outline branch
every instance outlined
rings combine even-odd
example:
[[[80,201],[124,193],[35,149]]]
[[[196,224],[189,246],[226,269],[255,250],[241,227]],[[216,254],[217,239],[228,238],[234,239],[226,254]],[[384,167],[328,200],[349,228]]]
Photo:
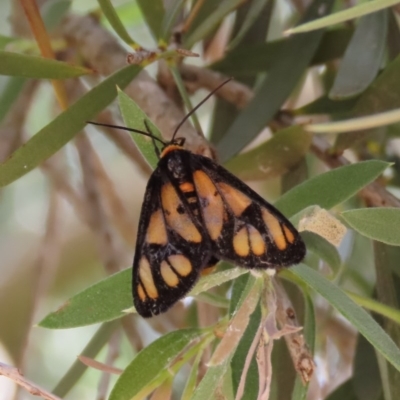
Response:
[[[32,395],[41,397],[47,400],[62,400],[58,397],[25,378],[17,368],[8,365],[0,362],[0,374],[11,379],[17,384],[26,389]]]

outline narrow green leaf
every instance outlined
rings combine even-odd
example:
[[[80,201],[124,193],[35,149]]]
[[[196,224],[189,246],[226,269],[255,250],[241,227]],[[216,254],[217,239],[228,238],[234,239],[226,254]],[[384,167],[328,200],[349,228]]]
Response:
[[[338,168],[317,176],[308,180],[302,184],[285,193],[275,204],[286,216],[291,216],[309,206],[316,204],[325,209],[329,209],[342,202],[354,195],[365,186],[376,179],[390,164],[381,161],[371,160],[345,166]]]
[[[76,77],[83,75],[92,73],[91,70],[81,67],[75,66],[59,61],[36,56],[22,54],[0,50],[0,74],[3,75],[31,78],[44,79],[64,79]]]
[[[246,107],[235,120],[232,125],[217,146],[218,153],[223,163],[236,154],[255,138],[280,108],[290,94],[308,66],[319,44],[324,31],[319,31],[298,36],[288,39],[263,82],[260,85],[255,95]],[[305,20],[309,20],[320,16],[321,12],[328,13],[333,3],[333,0],[315,0],[311,5],[306,13]]]
[[[131,269],[129,268],[104,279],[85,289],[71,298],[56,311],[49,314],[39,323],[39,326],[52,329],[64,329],[87,325],[95,323],[109,321],[127,315],[122,311],[132,306],[131,279]]]
[[[323,297],[347,319],[374,347],[390,363],[398,370],[400,370],[400,350],[387,334],[369,314],[355,303],[339,288],[312,269],[303,264],[299,264],[284,272],[288,274],[292,274],[301,279],[309,286]]]
[[[382,390],[382,383],[380,377],[376,354],[376,353],[373,347],[362,335],[358,335],[355,358],[353,360],[353,388],[359,399],[366,400],[376,400],[381,398]]]
[[[134,359],[119,378],[111,392],[109,400],[129,400],[136,395],[169,367],[171,362],[194,340],[202,335],[203,331],[196,329],[188,329],[171,332],[163,336],[142,350]]]
[[[6,186],[27,173],[36,167],[59,150],[73,138],[85,125],[87,121],[92,119],[102,110],[111,103],[117,93],[115,87],[117,85],[124,88],[140,72],[141,68],[137,66],[128,66],[112,75],[83,96],[65,111],[58,116],[29,140],[26,144],[15,151],[6,162],[0,165],[0,187]]]
[[[358,294],[346,291],[346,294],[356,303],[366,309],[372,311],[385,317],[395,322],[400,325],[400,310],[386,305],[371,298],[358,295]]]
[[[134,101],[122,91],[118,91],[118,100],[122,116],[127,127],[144,131],[148,131],[143,121],[147,121],[152,134],[158,138],[163,139],[158,129]],[[131,131],[131,135],[138,148],[143,156],[153,169],[155,169],[159,160],[155,151],[153,142],[152,142],[151,138],[145,136]]]
[[[129,34],[124,25],[121,21],[115,9],[110,0],[98,0],[98,2],[104,15],[114,30],[122,40],[130,46],[136,44]]]
[[[361,19],[341,61],[338,72],[333,85],[329,93],[329,97],[333,99],[341,99],[356,96],[365,90],[372,82],[375,78],[382,64],[382,60],[385,52],[388,22],[388,12],[385,10],[365,16]]]
[[[26,78],[12,77],[3,77],[7,80],[3,87],[0,93],[0,122],[1,122],[19,96],[26,82]]]
[[[330,99],[326,96],[322,96],[317,99],[293,111],[295,115],[325,114],[329,114],[331,115],[338,114],[344,114],[351,113],[353,108],[357,102],[358,98],[352,98],[340,101]]]
[[[132,304],[131,278],[132,270],[129,268],[106,278],[85,289],[71,298],[62,306],[58,310],[47,315],[39,324],[40,326],[52,329],[62,329],[88,325],[95,323],[109,321],[126,315],[124,310],[133,309]],[[246,269],[234,268],[205,276],[201,278],[197,284],[188,295],[195,296],[213,287],[220,285],[248,272]]]
[[[205,38],[209,33],[215,29],[225,16],[236,9],[244,0],[223,0],[218,3],[218,7],[201,22],[197,28],[186,37],[184,43],[186,48],[190,48],[199,41]]]
[[[229,44],[229,49],[232,49],[238,45],[245,36],[246,34],[251,28],[259,16],[266,4],[270,0],[255,0],[250,4],[249,9],[245,18],[241,26],[239,31]]]
[[[168,8],[165,13],[163,21],[162,21],[160,38],[167,42],[168,41],[177,18],[180,12],[184,5],[185,0],[175,0]]]
[[[400,209],[396,208],[367,208],[365,209],[358,209],[346,211],[341,214],[344,219],[349,225],[352,228],[361,234],[367,237],[387,244],[400,246]]]
[[[373,82],[358,99],[357,103],[352,111],[354,116],[368,116],[372,114],[381,113],[398,108],[400,101],[400,92],[397,88],[400,77],[400,55],[395,59],[389,63]],[[369,130],[361,131],[339,135],[336,141],[334,149],[336,152],[340,153],[351,146],[367,137],[372,132]]]
[[[253,43],[239,46],[226,54],[222,59],[209,66],[212,69],[231,76],[252,76],[262,72],[268,71],[275,62],[276,58],[281,54],[282,50],[286,45],[288,39],[280,39],[271,42]],[[341,57],[344,53],[354,31],[348,28],[341,28],[330,31],[324,33],[320,43],[311,61],[311,65],[323,64],[327,62]]]
[[[181,397],[181,400],[190,400],[192,397],[196,387],[199,370],[199,366],[203,353],[199,353],[196,357],[192,365],[191,370],[191,371],[185,385],[184,390]]]
[[[280,176],[286,172],[303,158],[307,152],[311,143],[312,136],[304,130],[299,125],[295,125],[277,132],[273,137],[256,148],[245,153],[239,155],[226,163],[225,167],[244,180],[249,180],[266,179],[267,177]]]
[[[150,1],[146,0],[136,0],[141,9],[143,16],[153,35],[154,39],[159,40],[161,33],[162,25],[165,15],[164,5],[162,0],[154,0]]]
[[[303,24],[294,28],[290,29],[285,32],[288,35],[300,33],[328,27],[336,24],[341,23],[354,18],[358,18],[365,15],[390,7],[398,3],[398,0],[373,0],[365,3],[361,3],[355,6],[342,11],[337,12],[333,14],[305,24]]]
[[[301,235],[306,245],[307,249],[312,251],[313,253],[317,255],[323,260],[331,267],[334,272],[338,271],[341,264],[341,261],[339,253],[336,247],[329,242],[321,236],[312,232],[306,231],[302,231]]]
[[[243,268],[232,268],[224,271],[218,272],[202,277],[190,293],[190,296],[195,296],[203,292],[207,291],[213,287],[219,286],[244,274],[248,273],[249,271]]]

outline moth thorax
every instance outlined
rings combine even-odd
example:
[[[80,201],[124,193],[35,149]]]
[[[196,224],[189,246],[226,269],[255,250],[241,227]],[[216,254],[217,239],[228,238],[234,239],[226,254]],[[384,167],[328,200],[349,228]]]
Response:
[[[186,180],[187,178],[188,173],[187,168],[185,166],[181,157],[170,157],[167,163],[167,167],[170,172],[174,178],[180,181],[182,180]]]

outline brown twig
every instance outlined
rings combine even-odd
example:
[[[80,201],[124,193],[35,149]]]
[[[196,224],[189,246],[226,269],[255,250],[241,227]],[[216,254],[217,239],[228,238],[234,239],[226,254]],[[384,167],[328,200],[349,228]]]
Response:
[[[72,43],[85,57],[86,61],[93,66],[102,75],[107,76],[120,69],[126,65],[126,51],[109,32],[102,27],[96,19],[89,16],[79,16],[71,14],[64,19],[62,26],[62,32],[67,40]],[[139,106],[158,127],[162,130],[163,136],[167,139],[171,138],[176,127],[185,115],[168,97],[158,84],[143,70],[138,75],[128,86],[125,91]],[[193,127],[187,121],[179,132],[186,138],[187,148],[199,154],[211,155],[208,143],[202,136],[197,134]]]
[[[20,371],[16,368],[0,362],[0,375],[7,377],[14,381],[15,383],[24,388],[32,395],[41,397],[46,400],[61,400],[61,399],[27,379],[22,375]]]

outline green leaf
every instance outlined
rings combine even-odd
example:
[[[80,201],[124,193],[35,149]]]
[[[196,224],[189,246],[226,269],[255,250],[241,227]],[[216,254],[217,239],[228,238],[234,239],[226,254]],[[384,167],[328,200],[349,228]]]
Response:
[[[249,5],[249,9],[243,22],[239,30],[236,35],[229,44],[229,50],[237,46],[245,36],[246,34],[253,26],[266,4],[270,0],[256,0]]]
[[[331,393],[326,399],[327,400],[360,400],[360,398],[355,394],[352,379],[349,379],[342,384]]]
[[[307,152],[311,143],[312,136],[304,130],[299,125],[295,125],[277,132],[273,137],[256,148],[238,156],[226,163],[225,167],[243,180],[251,180],[264,179],[268,177],[279,176],[286,172],[303,158]]]
[[[289,217],[309,206],[316,204],[325,209],[329,209],[337,205],[351,197],[368,184],[376,179],[390,164],[381,161],[371,160],[345,166],[330,171],[310,179],[287,192],[275,203],[276,207]]]
[[[217,146],[217,152],[223,162],[226,161],[241,150],[255,138],[280,108],[290,94],[308,66],[319,44],[323,34],[323,30],[294,37],[287,40],[285,45],[281,50],[269,72],[252,99],[246,107],[238,116]],[[308,20],[315,18],[321,15],[321,10],[325,13],[329,12],[333,2],[332,0],[315,0],[309,8],[304,19]]]
[[[338,271],[341,264],[341,261],[339,253],[336,247],[329,242],[321,236],[315,233],[307,231],[302,231],[301,235],[306,245],[307,249],[312,251],[313,253],[317,255],[323,260],[331,267],[334,272]]]
[[[165,15],[164,5],[162,0],[154,0],[150,1],[146,0],[136,0],[141,9],[143,16],[153,35],[154,39],[159,40],[161,33],[162,25]]]
[[[288,275],[292,274],[296,277],[304,281],[307,285],[318,293],[323,297],[347,319],[374,347],[390,363],[398,370],[400,370],[400,350],[387,334],[369,314],[355,303],[339,288],[315,271],[303,264],[292,267],[290,270],[285,270],[283,274]]]
[[[176,0],[171,4],[170,4],[165,13],[163,21],[162,21],[160,38],[167,42],[171,34],[172,29],[173,29],[180,12],[184,6],[185,0]]]
[[[122,116],[127,127],[144,131],[148,131],[143,121],[147,121],[149,127],[153,135],[161,139],[162,137],[160,132],[147,116],[131,98],[122,91],[118,91],[118,100]],[[155,151],[153,142],[150,138],[135,132],[131,132],[131,135],[138,148],[143,156],[153,169],[155,169],[159,161],[159,160]]]
[[[358,99],[353,111],[355,116],[368,116],[372,114],[380,113],[397,108],[400,103],[400,92],[397,88],[400,77],[400,55],[398,55],[380,74]],[[340,153],[351,146],[366,138],[372,133],[369,129],[356,132],[343,134],[338,136],[334,147],[334,151]]]
[[[132,270],[129,268],[110,276],[99,282],[85,289],[71,298],[58,310],[47,315],[39,324],[40,326],[52,329],[62,329],[88,325],[90,324],[112,320],[127,315],[123,310],[132,309],[133,304],[131,286],[131,280]],[[195,296],[213,287],[220,285],[248,272],[249,271],[245,269],[234,268],[202,277],[189,295]]]
[[[211,32],[215,29],[225,16],[236,9],[244,0],[223,0],[218,3],[218,7],[203,20],[197,27],[194,31],[190,32],[188,36],[185,38],[184,43],[186,48],[190,48],[199,41],[203,39]]]
[[[144,348],[134,359],[125,370],[116,383],[110,395],[109,400],[130,400],[154,380],[163,372],[168,369],[174,359],[194,340],[202,335],[204,331],[197,329],[188,329],[184,330],[180,330],[168,333]]]
[[[398,3],[398,0],[375,0],[363,3],[347,9],[305,24],[303,24],[294,28],[290,29],[285,32],[288,35],[300,33],[328,27],[336,24],[344,22],[351,19],[360,17],[383,9],[388,8]]]
[[[346,223],[352,228],[361,234],[367,237],[387,244],[400,246],[400,209],[396,208],[365,208],[346,211],[341,214]]]
[[[263,43],[241,45],[229,52],[220,60],[210,65],[209,68],[223,73],[227,75],[240,76],[252,76],[262,72],[268,71],[274,64],[276,59],[280,55],[287,43],[287,38]],[[353,33],[353,30],[348,28],[341,28],[324,33],[320,43],[311,61],[311,65],[323,64],[327,62],[341,57],[345,51]]]
[[[6,162],[0,165],[0,187],[6,186],[27,173],[36,167],[59,150],[66,144],[79,132],[83,129],[87,121],[92,119],[102,110],[111,103],[117,94],[115,86],[125,87],[140,72],[141,68],[137,66],[128,66],[112,75],[105,80],[82,97],[31,138],[26,144],[15,151]]]
[[[121,21],[115,9],[110,0],[98,0],[98,2],[104,15],[114,30],[122,40],[130,46],[136,44],[129,34],[124,25]]]
[[[63,329],[83,326],[100,322],[109,321],[121,317],[125,315],[124,310],[132,306],[131,278],[132,270],[129,268],[104,279],[85,289],[71,298],[56,311],[49,314],[39,323],[39,326],[52,329]]]
[[[27,55],[0,50],[0,74],[3,75],[42,79],[64,79],[76,77],[83,75],[92,73],[91,70],[81,67],[75,66],[59,61],[36,56]]]
[[[313,101],[293,111],[295,115],[325,114],[345,114],[350,113],[357,102],[358,98],[352,98],[340,101],[330,99],[324,95]]]
[[[10,77],[5,77],[6,81],[0,93],[0,122],[1,122],[19,96],[26,82],[26,78]]]
[[[329,97],[333,99],[341,99],[356,96],[365,90],[372,82],[375,78],[382,64],[382,60],[385,52],[388,22],[388,12],[385,10],[368,15],[362,18],[359,23],[342,60],[332,88],[329,93]]]

